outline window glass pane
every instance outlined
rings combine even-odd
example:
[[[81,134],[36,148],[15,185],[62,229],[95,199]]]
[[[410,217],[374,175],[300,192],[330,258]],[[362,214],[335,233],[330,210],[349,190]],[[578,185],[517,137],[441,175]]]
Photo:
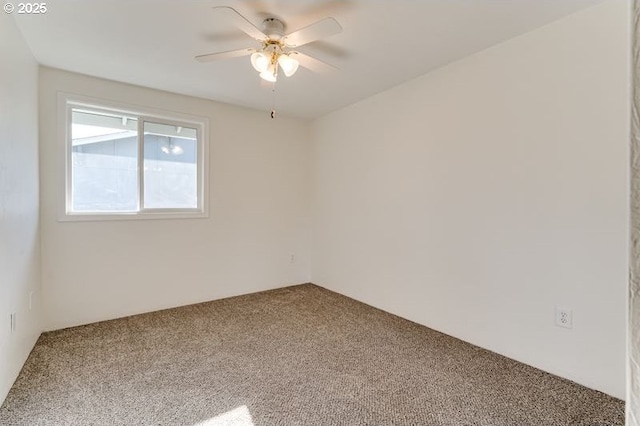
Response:
[[[197,129],[150,122],[144,122],[144,207],[148,209],[157,208],[198,208],[197,191]]]
[[[137,136],[137,119],[117,114],[104,113],[73,108],[71,132],[72,144],[71,151],[71,210],[75,212],[126,212],[138,210],[137,193],[137,167],[138,161]]]

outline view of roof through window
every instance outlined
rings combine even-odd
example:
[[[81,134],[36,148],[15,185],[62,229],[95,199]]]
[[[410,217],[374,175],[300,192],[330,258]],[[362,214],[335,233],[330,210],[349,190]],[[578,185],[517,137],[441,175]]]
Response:
[[[197,208],[197,129],[154,121],[143,121],[143,139],[138,141],[139,118],[129,115],[73,108],[72,112],[71,133],[71,188],[72,198],[71,209],[75,212],[134,212],[143,209],[188,209]],[[139,199],[140,174],[139,169],[140,142],[142,142],[143,190],[143,199]]]

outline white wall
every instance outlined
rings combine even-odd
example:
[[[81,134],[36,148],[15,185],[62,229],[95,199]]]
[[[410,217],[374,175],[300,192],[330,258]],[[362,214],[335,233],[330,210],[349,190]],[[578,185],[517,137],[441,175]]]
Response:
[[[38,221],[38,146],[37,65],[11,17],[3,13],[0,17],[0,108],[0,405],[5,398],[41,331],[39,312],[40,271],[39,266],[40,247]],[[16,330],[10,333],[10,313],[16,313]],[[30,292],[34,292],[30,310],[29,301]]]
[[[280,116],[275,120],[270,119],[267,111],[256,111],[41,67],[40,76],[41,171],[42,175],[42,256],[45,329],[54,329],[305,282],[309,281],[308,231],[310,134],[308,122]],[[210,181],[208,185],[210,216],[206,219],[183,219],[87,222],[58,222],[56,212],[64,179],[62,166],[63,142],[57,138],[57,91],[206,117],[210,119]],[[290,264],[291,253],[296,253],[297,263]],[[224,84],[213,80],[210,84]]]
[[[312,278],[313,282],[446,333],[618,397],[625,397],[625,342],[628,258],[629,13],[627,1],[612,0],[511,40],[317,120],[315,124],[314,173],[315,186]],[[554,327],[555,304],[572,307],[574,326],[571,330]]]
[[[631,158],[631,213],[630,227],[631,239],[629,294],[628,373],[626,419],[626,426],[640,426],[640,71],[637,67],[633,67],[632,129],[630,154]],[[640,2],[636,1],[633,6],[632,46],[633,44],[632,63],[637,64],[640,60]]]

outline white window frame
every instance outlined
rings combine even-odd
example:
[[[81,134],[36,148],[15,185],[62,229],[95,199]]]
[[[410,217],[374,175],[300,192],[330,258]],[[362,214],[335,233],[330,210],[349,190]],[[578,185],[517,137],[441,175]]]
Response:
[[[58,216],[58,221],[86,221],[152,219],[169,219],[208,218],[208,199],[207,194],[208,172],[209,120],[205,117],[133,105],[66,93],[58,93],[58,119],[59,139],[63,148],[63,188]],[[133,212],[72,212],[72,142],[71,138],[72,112],[73,108],[86,108],[91,110],[135,116],[138,121],[137,131],[138,135],[138,210]],[[143,143],[145,122],[150,122],[192,128],[196,129],[197,137],[196,165],[197,169],[197,208],[143,208],[144,192]]]

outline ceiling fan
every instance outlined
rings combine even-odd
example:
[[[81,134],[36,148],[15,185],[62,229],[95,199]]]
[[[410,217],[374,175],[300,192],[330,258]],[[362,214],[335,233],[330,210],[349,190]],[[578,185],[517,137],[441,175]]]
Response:
[[[293,49],[298,47],[342,32],[342,27],[334,18],[328,17],[290,33],[285,33],[285,23],[274,17],[264,19],[261,30],[233,8],[225,6],[213,7],[217,12],[233,23],[241,30],[260,43],[260,48],[246,48],[196,56],[195,59],[201,62],[213,61],[251,55],[251,64],[263,80],[276,83],[280,68],[287,77],[293,76],[300,65],[313,71],[320,72],[335,69],[333,66],[310,56]]]

